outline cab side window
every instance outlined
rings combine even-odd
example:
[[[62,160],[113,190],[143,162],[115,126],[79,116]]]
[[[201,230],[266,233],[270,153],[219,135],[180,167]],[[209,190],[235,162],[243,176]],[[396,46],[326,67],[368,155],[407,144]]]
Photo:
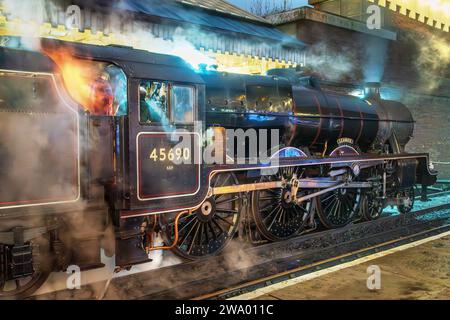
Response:
[[[173,85],[171,88],[170,102],[171,106],[171,122],[178,124],[190,124],[194,122],[194,88],[189,86]]]
[[[141,124],[150,124],[157,123],[164,124],[168,123],[168,85],[166,82],[154,81],[143,80],[140,84],[140,115],[139,119]]]

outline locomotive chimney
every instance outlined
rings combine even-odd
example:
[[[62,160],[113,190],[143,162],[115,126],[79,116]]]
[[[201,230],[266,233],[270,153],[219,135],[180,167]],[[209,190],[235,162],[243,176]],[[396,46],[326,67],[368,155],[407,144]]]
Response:
[[[380,100],[381,98],[380,90],[381,84],[382,83],[376,82],[367,82],[364,87],[364,92],[366,100],[367,99],[373,99]]]

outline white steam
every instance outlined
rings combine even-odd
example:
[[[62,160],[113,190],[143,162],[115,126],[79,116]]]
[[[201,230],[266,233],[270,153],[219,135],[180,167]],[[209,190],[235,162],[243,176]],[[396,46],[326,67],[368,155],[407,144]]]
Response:
[[[364,78],[365,82],[381,82],[383,77],[386,59],[387,57],[388,42],[387,40],[375,37],[369,37],[365,47],[365,60],[363,64],[363,68]]]
[[[36,51],[40,51],[40,42],[39,38],[40,27],[45,20],[46,16],[45,11],[45,5],[47,8],[56,9],[55,5],[51,2],[46,3],[46,0],[0,0],[0,9],[3,15],[7,17],[8,21],[15,21],[13,20],[28,22],[26,23],[20,23],[14,24],[14,30],[12,30],[14,35],[20,35],[20,42],[18,39],[0,38],[0,46],[3,46],[13,48],[19,48],[27,50]]]
[[[44,22],[45,18],[45,5],[50,6],[54,4],[48,1],[42,0],[0,0],[0,5],[8,18],[8,20],[19,19],[23,21],[33,22],[40,23]],[[23,30],[26,32],[32,32],[35,30]]]
[[[183,59],[195,69],[199,69],[200,64],[210,68],[217,64],[216,60],[210,57],[204,52],[195,47],[192,42],[188,40],[189,36],[200,34],[201,31],[195,28],[186,29],[181,27],[177,28],[170,39],[165,39],[154,36],[150,26],[143,23],[136,23],[132,15],[124,14],[119,15],[115,13],[105,17],[112,29],[113,34],[118,42],[140,49],[155,53],[178,56]],[[10,30],[15,34],[21,37],[20,42],[10,39],[1,39],[2,46],[19,47],[23,49],[38,51],[40,50],[39,39],[40,28],[43,22],[49,22],[48,16],[60,12],[65,12],[65,8],[59,7],[53,0],[0,0],[0,5],[9,22],[17,19],[21,21],[16,30]],[[58,36],[69,36],[73,30],[68,29],[62,34],[58,34]],[[129,31],[125,31],[120,27],[126,25],[128,26]],[[52,38],[51,34],[45,37]]]
[[[443,82],[450,67],[450,42],[445,38],[434,35],[433,36],[420,39],[414,39],[419,51],[419,53],[416,62],[416,67],[421,77],[422,86],[426,91],[431,92],[439,88]]]
[[[133,30],[128,33],[123,33],[119,36],[123,40],[133,44],[133,48],[144,50],[155,53],[169,55],[177,56],[181,58],[191,65],[194,69],[198,69],[200,65],[204,65],[210,67],[217,64],[216,60],[210,57],[205,53],[199,50],[187,39],[186,34],[189,33],[184,28],[178,27],[173,34],[172,39],[168,40],[154,36],[150,30],[143,24],[135,24]],[[190,30],[189,32],[202,32],[200,31]]]
[[[349,75],[354,72],[355,66],[354,67],[355,55],[350,48],[342,48],[339,51],[329,46],[327,43],[321,42],[310,47],[307,53],[306,66],[314,72],[327,79],[336,81],[340,80],[344,77]]]

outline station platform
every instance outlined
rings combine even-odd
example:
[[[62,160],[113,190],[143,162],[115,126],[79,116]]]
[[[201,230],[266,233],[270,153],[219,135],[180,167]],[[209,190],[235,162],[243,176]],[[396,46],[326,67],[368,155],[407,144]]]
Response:
[[[336,266],[282,282],[234,298],[238,299],[273,300],[302,300],[306,299],[339,300],[421,299],[444,300],[450,299],[450,233],[448,232],[434,237],[425,239]],[[371,266],[378,266],[380,271],[380,289],[369,290],[367,284],[370,275],[367,269]]]

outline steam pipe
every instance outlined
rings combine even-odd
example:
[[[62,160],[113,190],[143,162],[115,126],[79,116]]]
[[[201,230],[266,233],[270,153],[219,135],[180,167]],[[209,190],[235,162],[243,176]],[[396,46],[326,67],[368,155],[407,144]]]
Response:
[[[148,252],[152,251],[161,250],[169,250],[174,249],[178,242],[179,237],[178,226],[180,217],[188,213],[190,214],[195,210],[187,210],[181,212],[176,216],[174,224],[175,230],[175,238],[173,242],[170,246],[163,246],[146,248]]]

